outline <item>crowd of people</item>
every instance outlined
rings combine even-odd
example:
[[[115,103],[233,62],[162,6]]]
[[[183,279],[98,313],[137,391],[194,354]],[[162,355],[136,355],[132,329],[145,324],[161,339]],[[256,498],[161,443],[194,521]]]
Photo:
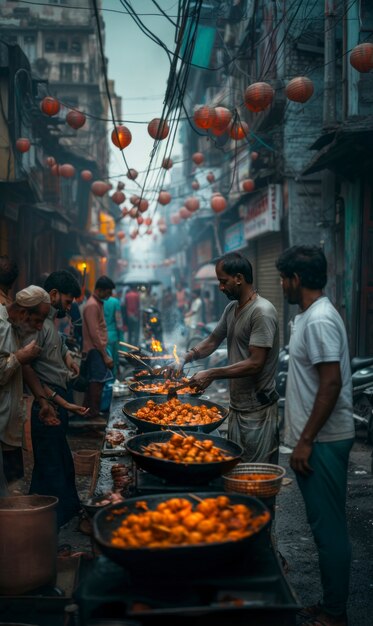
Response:
[[[142,311],[156,303],[150,289],[142,295],[134,288],[128,289],[121,303],[113,294],[116,285],[106,275],[99,278],[91,295],[83,301],[78,278],[70,268],[53,272],[45,278],[42,286],[31,285],[10,297],[10,290],[17,276],[17,267],[6,257],[0,257],[0,452],[3,457],[22,446],[23,394],[25,384],[34,397],[31,415],[31,426],[34,460],[30,492],[58,496],[58,522],[61,526],[77,513],[80,505],[76,489],[72,456],[66,436],[69,411],[99,420],[101,396],[104,386],[118,371],[118,343],[127,327],[129,342],[137,346]],[[304,609],[302,626],[345,626],[351,556],[345,509],[348,459],[354,438],[351,374],[347,337],[342,319],[323,291],[327,281],[327,261],[321,248],[310,246],[294,246],[281,254],[276,265],[285,298],[300,309],[292,323],[285,411],[285,441],[292,449],[290,464],[295,474],[318,551],[323,597],[318,604]],[[279,350],[279,323],[276,308],[254,288],[252,264],[239,253],[230,253],[218,259],[215,270],[219,289],[230,301],[210,335],[185,353],[178,362],[169,364],[167,375],[178,378],[187,363],[205,359],[227,340],[228,365],[197,371],[189,381],[192,386],[204,391],[215,379],[228,379],[230,386],[228,437],[243,446],[243,461],[277,463],[279,451],[279,423],[275,379]],[[179,283],[174,294],[171,288],[164,289],[161,306],[165,325],[181,322],[191,326],[212,320],[211,297],[197,288],[190,293]],[[75,333],[81,342],[83,361],[79,368],[57,325],[74,307]],[[85,381],[86,389],[83,407],[74,404],[69,396],[69,388],[77,376]],[[0,495],[7,494],[5,464],[0,457]]]

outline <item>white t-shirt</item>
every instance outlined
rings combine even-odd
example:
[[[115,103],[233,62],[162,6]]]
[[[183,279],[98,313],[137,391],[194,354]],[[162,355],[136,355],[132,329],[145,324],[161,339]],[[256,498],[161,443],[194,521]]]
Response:
[[[185,325],[190,327],[195,326],[202,321],[202,302],[201,298],[197,297],[198,298],[194,299],[191,305],[190,310],[191,315],[185,318]]]
[[[352,386],[349,354],[346,331],[341,317],[327,297],[320,297],[309,308],[296,316],[292,326],[292,330],[289,345],[289,367],[286,391],[285,416],[285,439],[288,445],[295,446],[298,441],[312,410],[319,385],[319,375],[315,364],[327,362],[339,362],[341,371],[342,387],[334,409],[328,419],[315,438],[315,442],[328,442],[354,438],[354,429],[352,399]]]

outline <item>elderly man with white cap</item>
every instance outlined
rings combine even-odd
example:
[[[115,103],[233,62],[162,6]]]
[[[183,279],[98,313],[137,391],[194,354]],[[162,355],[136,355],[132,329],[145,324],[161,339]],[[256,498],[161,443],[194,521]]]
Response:
[[[23,410],[23,395],[22,366],[32,361],[41,352],[35,340],[22,347],[25,335],[30,334],[41,329],[50,309],[50,298],[48,293],[40,287],[32,285],[17,293],[15,301],[7,306],[0,304],[0,462],[0,495],[7,495],[8,491],[3,469],[3,461],[2,454],[3,450],[10,451],[21,448],[22,442]]]

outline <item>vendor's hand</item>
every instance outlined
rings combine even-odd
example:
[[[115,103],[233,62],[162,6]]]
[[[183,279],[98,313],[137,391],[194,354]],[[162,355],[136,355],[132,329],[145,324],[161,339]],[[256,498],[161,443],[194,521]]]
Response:
[[[89,412],[90,409],[85,407],[80,406],[75,404],[69,403],[67,407],[68,410],[81,416],[86,416]]]
[[[183,369],[185,365],[185,361],[183,358],[179,358],[179,361],[173,361],[164,369],[163,374],[164,377],[170,379],[177,379],[181,377],[183,373]]]
[[[114,362],[112,358],[107,355],[105,355],[104,358],[104,362],[107,368],[109,369],[113,369],[114,365]]]
[[[15,352],[15,355],[20,364],[23,365],[29,363],[35,359],[41,353],[41,349],[34,339],[26,345]]]
[[[203,370],[194,374],[189,381],[189,385],[198,389],[199,390],[203,390],[207,388],[214,380],[213,374],[211,370]]]
[[[68,352],[65,357],[65,363],[67,367],[72,373],[74,376],[78,376],[80,371],[80,369],[78,365],[75,361],[71,354]]]
[[[40,406],[41,406],[38,417],[43,424],[49,426],[57,426],[61,423],[59,419],[56,414],[54,407],[46,401],[39,400]]]
[[[290,457],[290,465],[293,470],[305,476],[310,475],[313,471],[312,467],[310,466],[308,462],[312,452],[312,443],[306,443],[300,440],[294,449]]]

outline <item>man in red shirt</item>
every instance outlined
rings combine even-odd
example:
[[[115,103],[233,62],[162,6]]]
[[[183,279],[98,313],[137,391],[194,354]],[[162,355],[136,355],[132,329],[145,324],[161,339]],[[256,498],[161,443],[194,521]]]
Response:
[[[140,308],[140,297],[138,292],[135,287],[131,286],[125,296],[125,301],[126,313],[128,329],[128,340],[130,344],[137,346],[139,339],[139,330]]]
[[[115,285],[111,279],[106,276],[101,276],[96,283],[94,292],[85,305],[83,312],[83,352],[86,356],[86,373],[89,383],[85,398],[84,405],[90,409],[89,416],[96,419],[99,415],[102,391],[105,383],[113,378],[111,371],[114,365],[113,360],[108,354],[106,349],[108,341],[107,331],[103,308],[103,302],[111,296]]]

